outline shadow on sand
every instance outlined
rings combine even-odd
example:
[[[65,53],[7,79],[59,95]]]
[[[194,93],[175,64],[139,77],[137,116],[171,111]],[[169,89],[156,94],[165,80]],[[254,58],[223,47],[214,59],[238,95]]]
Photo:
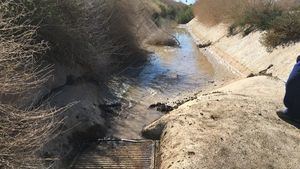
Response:
[[[276,112],[279,118],[288,123],[291,125],[292,125],[297,128],[300,129],[300,118],[299,120],[295,120],[291,117],[285,116],[283,116],[281,112]]]

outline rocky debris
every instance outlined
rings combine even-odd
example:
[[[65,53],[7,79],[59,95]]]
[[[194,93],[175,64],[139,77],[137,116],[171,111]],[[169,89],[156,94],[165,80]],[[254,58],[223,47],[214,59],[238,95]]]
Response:
[[[207,42],[197,44],[197,47],[200,48],[205,48],[210,46],[211,44],[212,46],[212,42],[209,41]]]
[[[173,104],[174,104],[173,108],[176,109],[180,106],[187,102],[197,99],[197,94],[194,94],[194,96],[186,97],[184,99],[180,100],[178,100],[172,103]]]
[[[273,74],[272,73],[268,73],[268,70],[272,68],[274,65],[272,64],[270,65],[265,69],[257,73],[251,73],[246,77],[248,78],[258,76],[266,76],[273,77]]]
[[[157,108],[155,109],[160,112],[167,113],[175,109],[173,107],[168,105],[164,103],[155,103],[157,104],[153,104],[148,107],[151,109]]]
[[[195,155],[196,153],[192,151],[190,151],[189,150],[188,155]]]
[[[118,102],[113,102],[115,103],[104,104],[100,104],[99,107],[103,112],[105,112],[104,114],[105,118],[118,116],[120,111],[122,110],[122,103]]]
[[[163,103],[157,102],[159,103],[152,104],[148,107],[151,109],[155,109],[155,107],[157,111],[165,113],[168,113],[174,110],[179,108],[179,106],[180,106],[187,102],[197,99],[197,94],[194,94],[194,96],[186,97],[182,99],[169,103]]]

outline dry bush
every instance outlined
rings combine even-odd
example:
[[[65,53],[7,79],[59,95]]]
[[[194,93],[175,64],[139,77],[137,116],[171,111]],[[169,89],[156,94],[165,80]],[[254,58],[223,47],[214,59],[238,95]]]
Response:
[[[198,0],[194,6],[194,13],[199,21],[209,26],[212,26],[217,24],[221,22],[229,22],[231,19],[233,17],[240,14],[245,9],[247,4],[247,0],[200,0],[199,2]]]
[[[94,74],[102,76],[103,71],[107,69],[119,68],[121,64],[132,61],[135,57],[141,57],[138,43],[131,22],[132,18],[128,18],[131,8],[124,3],[127,1],[111,0],[4,0],[0,2],[0,117],[0,168],[42,168],[45,159],[39,158],[37,151],[47,142],[53,137],[53,132],[57,127],[60,122],[56,115],[58,111],[63,111],[40,106],[34,107],[15,104],[22,102],[20,95],[37,89],[46,82],[51,74],[51,66],[45,65],[43,61],[64,64],[71,67],[75,64],[80,66],[92,75]],[[9,97],[16,98],[12,103],[4,99]],[[106,67],[101,65],[109,65]]]
[[[252,32],[252,31],[259,30],[263,31],[271,28],[271,24],[273,20],[282,15],[284,9],[280,7],[278,3],[271,0],[267,0],[265,1],[251,1],[251,3],[249,3],[247,8],[241,14],[237,16],[232,19],[232,24],[229,29],[229,31],[230,35],[238,29],[239,31],[243,32],[244,37],[245,36]]]
[[[35,39],[37,27],[30,24],[29,20],[24,19],[24,15],[28,15],[29,13],[25,13],[26,11],[23,7],[13,1],[5,1],[1,2],[0,11],[1,11],[0,28],[0,73],[0,89],[1,93],[9,94],[15,94],[23,92],[30,89],[34,88],[47,80],[47,69],[38,69],[37,64],[37,58],[33,57],[35,56],[43,54],[48,48],[47,44],[44,41],[36,42]]]
[[[1,98],[0,103],[0,168],[41,168],[43,159],[38,157],[37,152],[50,136],[55,128],[54,122],[54,118],[57,111],[43,107],[34,108],[30,107],[21,108],[14,103],[5,103],[4,97],[21,95],[28,91],[38,87],[48,80],[50,71],[49,67],[41,68],[38,63],[39,58],[48,48],[47,43],[35,39],[38,27],[31,25],[27,17],[32,14],[32,10],[26,7],[25,2],[21,1],[6,0],[0,2],[0,78],[0,94]]]
[[[280,0],[277,2],[278,6],[279,6],[283,9],[285,10],[289,10],[295,7],[296,5],[297,7],[300,3],[300,1],[298,0]]]
[[[258,14],[266,11],[266,7],[268,11],[275,6],[281,10],[288,9],[292,7],[300,1],[296,0],[281,0],[277,1],[271,0],[212,0],[214,1],[208,0],[200,0],[196,2],[194,8],[194,12],[199,21],[210,26],[218,24],[221,22],[228,23],[241,22],[246,19],[253,16],[248,15],[252,12]]]
[[[15,168],[26,168],[30,169],[35,168],[39,169],[43,168],[44,162],[51,159],[44,159],[38,156],[38,152],[42,146],[44,144],[49,140],[49,136],[53,134],[55,130],[55,126],[58,126],[58,123],[56,119],[56,113],[61,110],[52,110],[48,109],[44,110],[43,109],[23,110],[19,108],[4,104],[0,104],[0,113],[1,117],[0,122],[1,125],[0,130],[0,146],[0,168],[6,168],[4,169]]]
[[[136,29],[138,17],[145,21],[146,17],[140,16],[138,15],[142,15],[142,11],[135,11],[133,6],[127,4],[127,0],[120,1],[118,0],[110,1],[112,0],[105,0],[110,4],[110,8],[108,8],[108,14],[112,14],[111,20],[108,23],[110,24],[105,28],[109,30],[108,34],[113,43],[113,47],[118,51],[112,54],[112,58],[115,65],[112,66],[118,69],[133,63],[138,61],[136,60],[141,60],[145,59],[145,54],[143,50],[141,50],[140,45],[141,41],[138,33]],[[101,20],[98,21],[101,22]]]
[[[287,46],[289,45],[300,41],[300,28],[299,30],[300,24],[300,13],[298,12],[290,12],[292,11],[284,13],[282,16],[276,18],[271,24],[271,29],[267,31],[263,34],[262,40],[262,44],[267,47],[270,51],[278,46]]]
[[[173,20],[175,16],[166,16],[168,15],[172,15],[173,12],[178,13],[180,9],[186,11],[186,5],[176,2],[172,0],[160,0],[156,1],[142,0],[122,0],[129,4],[132,12],[132,6],[135,6],[135,11],[131,13],[130,17],[133,22],[130,22],[137,26],[136,27],[135,31],[142,43],[143,42],[149,42],[153,44],[163,45],[168,44],[173,46],[180,43],[176,39],[169,31],[171,27],[174,27],[174,21],[169,20],[168,18],[173,17]],[[162,17],[163,14],[167,18]],[[156,41],[161,41],[158,43],[154,42]],[[163,12],[162,10],[166,10]]]
[[[211,26],[221,22],[230,23],[231,25],[228,30],[229,35],[234,35],[241,32],[245,36],[252,32],[257,30],[266,32],[262,38],[261,42],[270,50],[279,46],[285,46],[299,41],[300,37],[299,26],[300,26],[299,13],[299,0],[229,0],[217,0],[213,1],[207,0],[200,0],[195,6],[195,12],[198,19],[205,24]]]
[[[131,9],[122,1],[114,0],[90,0],[86,1],[82,0],[64,0],[64,1],[48,0],[44,1],[34,0],[38,7],[34,16],[36,24],[40,23],[40,28],[38,31],[38,35],[44,40],[48,41],[52,49],[48,53],[49,59],[55,62],[59,62],[69,66],[76,64],[84,67],[84,69],[89,70],[91,74],[106,71],[106,69],[119,66],[124,62],[131,61],[132,57],[140,54],[139,45],[136,41],[135,34],[131,28],[132,25],[127,16]],[[113,64],[108,67],[103,67],[104,64],[110,62]],[[39,23],[40,19],[44,22]]]

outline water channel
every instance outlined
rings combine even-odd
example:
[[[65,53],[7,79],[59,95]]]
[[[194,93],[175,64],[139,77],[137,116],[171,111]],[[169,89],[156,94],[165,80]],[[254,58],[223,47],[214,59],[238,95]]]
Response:
[[[113,88],[115,93],[123,100],[123,107],[118,116],[115,116],[112,120],[108,135],[115,138],[132,139],[141,139],[141,131],[143,127],[162,116],[163,114],[153,109],[149,109],[149,104],[160,102],[165,102],[170,99],[179,98],[187,94],[191,94],[200,90],[205,86],[209,85],[209,81],[214,80],[214,70],[212,65],[207,59],[199,50],[190,34],[184,29],[177,28],[174,32],[174,34],[180,43],[180,48],[166,47],[149,47],[149,50],[154,52],[149,57],[146,63],[141,66],[130,68],[117,77],[113,79],[109,85]]]
[[[227,74],[225,70],[214,67],[204,55],[200,52],[191,35],[184,29],[178,28],[174,30],[174,34],[180,43],[180,48],[168,47],[159,47],[149,46],[147,50],[152,51],[147,60],[142,65],[129,67],[111,79],[107,85],[118,98],[117,103],[112,103],[112,112],[109,108],[107,117],[108,127],[107,138],[96,143],[91,144],[75,161],[74,169],[88,168],[154,168],[159,165],[156,154],[157,143],[149,140],[139,140],[143,139],[141,132],[144,127],[164,115],[155,109],[150,109],[149,106],[154,103],[160,102],[164,103],[182,99],[195,94],[207,87],[211,86],[213,81],[220,80],[217,76],[220,74]]]

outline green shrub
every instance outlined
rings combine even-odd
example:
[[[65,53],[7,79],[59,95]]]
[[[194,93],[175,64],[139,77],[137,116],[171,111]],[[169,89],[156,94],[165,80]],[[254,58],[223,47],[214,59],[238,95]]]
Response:
[[[228,36],[232,36],[241,33],[244,37],[254,31],[264,31],[261,43],[270,49],[280,46],[285,46],[299,41],[300,37],[300,13],[300,1],[296,0],[277,0],[279,1],[271,0],[226,0],[228,1],[220,0],[201,0],[196,3],[194,7],[195,14],[199,21],[209,26],[213,26],[222,22],[230,24],[228,28]]]
[[[165,5],[159,4],[160,12],[154,12],[152,15],[152,19],[155,23],[156,25],[160,27],[161,26],[164,24],[164,21],[175,21],[179,24],[184,24],[189,22],[194,16],[193,11],[191,6],[189,6],[181,4],[176,4],[176,1],[175,4],[168,4],[168,3]]]
[[[277,17],[282,15],[283,10],[278,7],[275,3],[270,2],[268,3],[263,3],[259,5],[261,6],[255,5],[250,7],[245,10],[242,15],[237,16],[234,18],[232,26],[231,25],[229,34],[231,34],[236,31],[234,29],[238,29],[243,32],[244,37],[253,31],[258,30],[264,31],[270,29],[272,25],[272,23]]]
[[[171,6],[167,6],[167,7],[163,5],[160,4],[159,6],[161,11],[159,12],[160,13],[156,12],[152,14],[152,19],[155,23],[159,27],[163,25],[164,20],[175,20],[177,13],[177,9],[175,7]]]
[[[300,39],[300,28],[299,30],[300,24],[300,13],[297,11],[287,11],[289,12],[285,12],[282,16],[277,17],[271,24],[271,28],[263,35],[262,42],[264,45],[270,49],[275,48],[280,45],[285,46],[299,41]]]
[[[154,12],[152,15],[152,19],[157,26],[160,26],[161,21],[161,17],[159,13],[158,12]]]
[[[177,23],[181,24],[185,24],[192,20],[194,17],[193,11],[191,6],[188,6],[180,10],[177,14],[176,19]]]

